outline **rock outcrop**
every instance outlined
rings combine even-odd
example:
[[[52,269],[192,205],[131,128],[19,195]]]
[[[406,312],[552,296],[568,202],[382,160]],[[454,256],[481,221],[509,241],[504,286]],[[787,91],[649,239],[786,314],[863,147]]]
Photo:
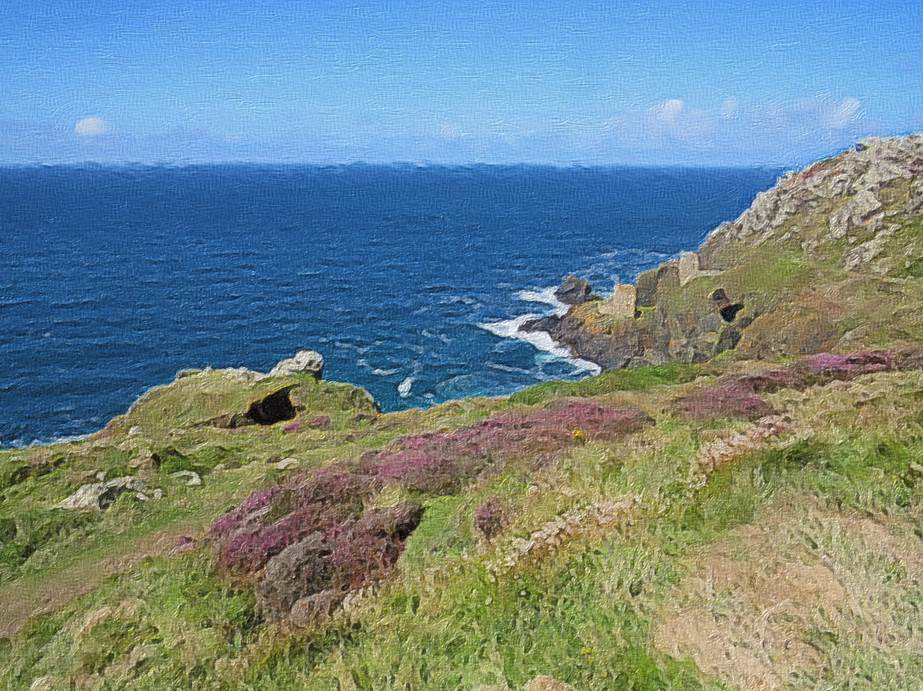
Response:
[[[316,351],[310,350],[300,350],[291,358],[285,359],[276,364],[267,376],[284,376],[294,374],[308,374],[312,376],[316,379],[322,378],[324,365],[324,359],[322,355]]]
[[[571,306],[584,303],[591,300],[598,299],[592,292],[590,283],[586,280],[573,275],[567,275],[563,280],[561,285],[555,292],[555,297],[563,303]]]

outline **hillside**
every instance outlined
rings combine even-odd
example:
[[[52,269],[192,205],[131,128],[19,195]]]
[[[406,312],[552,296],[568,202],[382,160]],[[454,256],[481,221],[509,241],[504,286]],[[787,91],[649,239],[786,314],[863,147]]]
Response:
[[[736,221],[716,229],[697,254],[647,273],[613,299],[583,301],[549,327],[613,370],[578,382],[549,382],[504,398],[465,399],[422,410],[383,414],[364,390],[322,380],[318,360],[305,356],[265,375],[244,370],[186,371],[170,384],[153,389],[98,433],[79,441],[0,452],[0,687],[12,689],[104,688],[429,689],[916,688],[923,673],[923,363],[920,310],[923,305],[923,136],[872,142],[785,178]],[[630,292],[634,297],[628,314],[616,302]]]

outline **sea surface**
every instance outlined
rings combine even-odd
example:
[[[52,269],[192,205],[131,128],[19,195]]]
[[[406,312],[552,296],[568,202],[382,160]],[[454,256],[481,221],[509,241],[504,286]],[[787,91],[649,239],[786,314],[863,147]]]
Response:
[[[505,394],[550,378],[574,379],[593,373],[595,365],[573,359],[544,334],[523,334],[518,327],[528,318],[562,309],[552,292],[564,274],[572,272],[590,279],[601,292],[682,250],[695,248],[715,225],[736,217],[781,171],[764,169],[680,169],[402,166],[272,167],[227,165],[190,167],[29,167],[0,169],[0,446],[9,447],[85,434],[99,429],[149,387],[169,381],[182,368],[242,366],[263,371],[302,348],[319,349],[327,361],[325,377],[366,387],[387,411],[425,405],[463,396]]]

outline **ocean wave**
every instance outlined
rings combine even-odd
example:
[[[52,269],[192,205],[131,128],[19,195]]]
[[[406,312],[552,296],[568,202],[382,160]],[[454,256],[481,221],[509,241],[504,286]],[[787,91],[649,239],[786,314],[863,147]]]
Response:
[[[415,378],[411,376],[408,376],[398,384],[397,389],[398,394],[401,398],[405,398],[409,397],[414,383],[415,382]]]
[[[545,304],[549,305],[554,308],[554,313],[558,316],[562,316],[568,311],[568,306],[559,300],[556,295],[557,286],[552,286],[546,288],[540,289],[520,290],[515,294],[516,298],[522,301]]]
[[[525,314],[511,319],[477,324],[479,327],[499,337],[519,340],[527,342],[540,351],[546,352],[566,361],[574,367],[595,374],[601,373],[601,369],[598,365],[589,361],[574,357],[570,349],[554,341],[549,333],[542,331],[523,331],[524,324],[541,316],[536,314]]]

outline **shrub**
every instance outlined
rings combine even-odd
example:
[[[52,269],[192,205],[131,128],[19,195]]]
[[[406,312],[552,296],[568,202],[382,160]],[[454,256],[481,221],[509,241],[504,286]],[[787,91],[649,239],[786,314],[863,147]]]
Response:
[[[491,540],[502,530],[506,523],[503,507],[498,497],[491,497],[479,506],[476,510],[474,516],[474,524],[478,531],[489,541]]]
[[[368,473],[385,483],[396,483],[408,489],[427,492],[450,493],[458,490],[462,484],[476,476],[491,463],[529,456],[539,461],[547,460],[565,448],[587,441],[614,439],[653,423],[652,419],[640,410],[605,407],[589,401],[561,401],[542,409],[502,414],[475,425],[446,433],[433,433],[404,437],[383,451],[366,458],[362,466]]]
[[[678,403],[679,410],[687,417],[698,420],[725,418],[739,418],[754,420],[774,413],[773,408],[746,383],[732,381],[711,386],[703,387],[680,399]]]

